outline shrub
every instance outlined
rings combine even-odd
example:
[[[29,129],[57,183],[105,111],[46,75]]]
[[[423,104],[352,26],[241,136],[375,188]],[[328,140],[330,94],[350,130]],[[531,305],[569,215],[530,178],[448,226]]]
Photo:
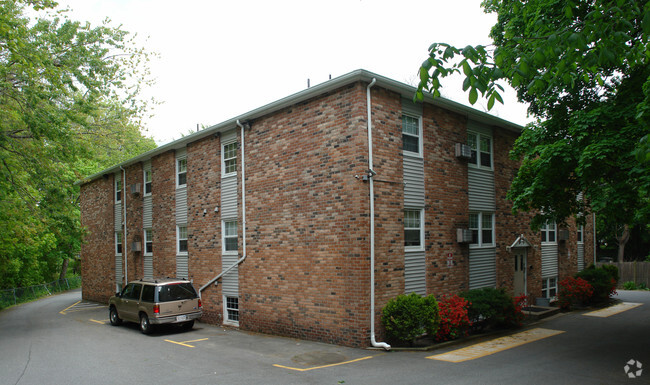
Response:
[[[481,325],[483,327],[510,327],[519,325],[523,316],[520,309],[518,313],[514,300],[504,289],[486,288],[470,290],[461,294],[461,296],[467,299],[471,304],[468,315],[472,323]]]
[[[578,273],[573,277],[577,278],[581,278],[587,281],[593,288],[593,294],[588,303],[595,304],[605,302],[609,299],[610,296],[616,293],[615,289],[616,287],[616,281],[612,276],[612,271],[601,268],[596,268],[590,265],[590,267]]]
[[[437,302],[433,296],[423,297],[415,293],[407,295],[401,295],[389,301],[383,309],[382,323],[386,331],[388,338],[399,343],[407,343],[411,344],[420,336],[427,332],[434,336],[438,328],[439,316]]]
[[[466,335],[468,330],[471,325],[471,321],[468,317],[468,310],[470,303],[465,299],[457,295],[451,296],[442,296],[438,302],[440,318],[440,326],[435,337],[437,341],[444,341],[458,338]]]
[[[637,288],[635,282],[631,281],[628,281],[623,284],[623,289],[626,290],[636,290]]]
[[[585,279],[581,278],[567,277],[567,278],[559,282],[559,289],[558,300],[560,308],[568,310],[575,305],[581,305],[587,303],[591,298],[593,294],[593,287]]]
[[[620,278],[618,266],[606,264],[601,266],[601,268],[609,274],[610,278],[612,278],[615,282],[617,284]]]

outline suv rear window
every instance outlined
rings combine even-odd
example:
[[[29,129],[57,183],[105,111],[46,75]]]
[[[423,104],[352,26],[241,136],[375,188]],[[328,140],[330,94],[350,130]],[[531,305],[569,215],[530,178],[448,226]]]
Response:
[[[181,300],[192,299],[198,298],[195,290],[191,283],[179,283],[177,284],[170,284],[158,287],[158,302],[165,302]]]

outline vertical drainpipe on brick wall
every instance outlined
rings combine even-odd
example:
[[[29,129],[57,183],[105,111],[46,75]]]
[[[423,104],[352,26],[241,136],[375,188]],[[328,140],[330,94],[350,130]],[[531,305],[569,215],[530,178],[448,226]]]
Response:
[[[371,287],[370,294],[371,309],[370,307],[371,333],[371,343],[373,347],[382,348],[386,350],[390,350],[391,346],[384,342],[377,342],[375,338],[375,256],[374,211],[374,194],[373,177],[375,173],[373,169],[373,153],[371,107],[371,96],[370,89],[377,82],[374,77],[367,87],[367,112],[368,152],[368,177],[369,185],[370,207],[370,272],[371,276],[370,283]]]
[[[123,242],[124,266],[123,265],[124,281],[125,286],[128,282],[128,264],[127,255],[128,251],[127,232],[127,217],[126,198],[127,194],[126,183],[126,172],[124,168],[120,165],[123,175],[122,200],[124,212],[123,221],[124,219],[124,234],[122,242]]]

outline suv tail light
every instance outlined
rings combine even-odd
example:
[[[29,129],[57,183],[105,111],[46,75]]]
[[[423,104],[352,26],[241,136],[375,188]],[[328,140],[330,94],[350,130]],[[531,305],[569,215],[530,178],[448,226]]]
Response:
[[[160,305],[156,304],[153,306],[153,310],[154,314],[159,314],[160,312]]]
[[[198,304],[199,308],[202,308],[202,302],[200,298],[198,300]]]

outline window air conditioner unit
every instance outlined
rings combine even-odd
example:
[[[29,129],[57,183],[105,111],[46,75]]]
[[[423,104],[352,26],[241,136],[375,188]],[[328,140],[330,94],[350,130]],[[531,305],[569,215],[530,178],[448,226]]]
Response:
[[[131,247],[131,251],[134,252],[140,252],[141,250],[141,242],[137,241],[133,242],[132,241]]]
[[[141,184],[139,183],[135,183],[130,186],[131,192],[132,194],[137,195],[141,193]]]
[[[472,154],[470,146],[466,144],[462,143],[456,143],[455,146],[455,156],[460,159],[470,159]]]
[[[459,228],[458,230],[457,228],[457,242],[460,243],[472,243],[473,239],[472,235],[472,231],[468,229],[463,229]]]
[[[558,232],[558,240],[561,241],[567,241],[569,238],[569,230],[567,229],[559,229]]]

